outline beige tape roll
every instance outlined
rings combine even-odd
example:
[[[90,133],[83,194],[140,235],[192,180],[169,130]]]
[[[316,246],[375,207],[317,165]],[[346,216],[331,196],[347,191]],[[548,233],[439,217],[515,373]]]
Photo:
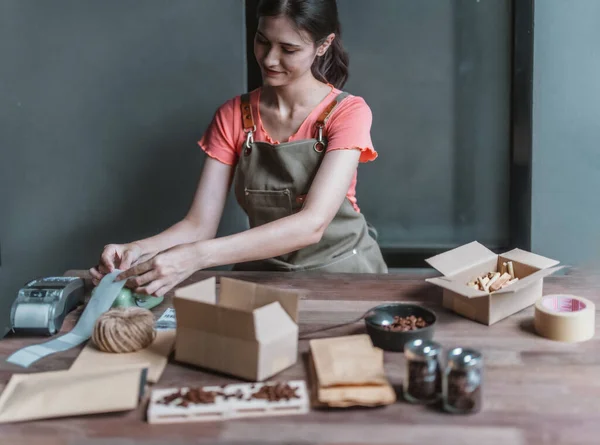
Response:
[[[534,324],[536,332],[542,336],[554,340],[565,342],[579,342],[589,340],[594,336],[595,330],[595,306],[593,302],[585,298],[569,295],[558,294],[556,295],[548,295],[541,298],[535,303],[535,313]]]

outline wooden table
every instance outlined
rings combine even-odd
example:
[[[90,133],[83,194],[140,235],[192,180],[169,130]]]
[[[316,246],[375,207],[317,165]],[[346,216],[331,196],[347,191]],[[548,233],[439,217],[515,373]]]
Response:
[[[309,289],[311,294],[300,305],[300,358],[297,364],[278,375],[277,379],[306,379],[304,358],[310,337],[365,333],[361,321],[310,336],[309,331],[356,319],[372,306],[386,301],[404,301],[417,302],[434,310],[439,318],[435,339],[445,347],[460,345],[477,348],[483,352],[486,361],[483,408],[480,413],[468,416],[449,415],[428,407],[410,405],[400,400],[395,404],[384,408],[312,411],[307,415],[193,424],[148,425],[144,420],[145,405],[132,412],[0,425],[0,443],[17,444],[150,444],[266,443],[323,444],[427,444],[462,445],[471,444],[500,445],[541,444],[600,444],[600,348],[599,333],[593,340],[578,344],[565,344],[538,337],[532,330],[533,307],[529,308],[490,327],[459,317],[441,307],[441,290],[424,282],[424,275],[332,275],[263,273],[199,272],[183,285],[214,275],[224,275],[277,286]],[[571,271],[566,276],[546,278],[544,294],[567,292],[590,298],[600,307],[600,286],[595,274]],[[235,381],[224,376],[200,371],[193,367],[170,362],[156,387],[227,383]],[[0,365],[0,384],[4,386],[13,372],[35,372],[68,368],[79,352],[78,348],[42,359],[27,371],[2,361]],[[396,386],[402,384],[404,361],[401,353],[385,353],[385,368],[391,383]],[[42,341],[38,339],[12,337],[0,341],[0,353],[3,359],[20,347]],[[79,311],[70,315],[62,330],[67,332],[74,324]],[[155,312],[161,313],[170,303],[166,300]]]

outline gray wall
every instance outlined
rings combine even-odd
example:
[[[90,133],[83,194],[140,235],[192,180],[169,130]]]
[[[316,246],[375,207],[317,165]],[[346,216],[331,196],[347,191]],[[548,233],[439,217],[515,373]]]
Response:
[[[600,3],[596,0],[545,0],[536,2],[535,17],[533,124],[532,223],[532,247],[534,251],[557,259],[564,263],[579,265],[594,263],[600,260],[600,12]]]
[[[8,309],[19,287],[34,277],[61,274],[68,268],[86,268],[95,264],[105,243],[130,241],[158,232],[183,217],[190,203],[204,158],[196,144],[220,103],[246,90],[244,9],[243,0],[178,0],[172,3],[161,0],[55,0],[50,3],[30,0],[3,0],[0,4],[0,240],[2,263],[0,267],[0,323],[7,322]],[[220,230],[221,235],[238,229],[244,219],[237,207],[230,200]]]
[[[358,203],[369,221],[379,230],[381,247],[393,249],[449,248],[476,239],[490,247],[506,247],[508,240],[510,97],[510,70],[511,18],[510,1],[440,0],[423,1],[405,0],[343,0],[338,2],[344,43],[350,55],[350,79],[345,89],[366,99],[373,112],[372,139],[380,156],[372,163],[362,164],[359,169],[357,191]]]

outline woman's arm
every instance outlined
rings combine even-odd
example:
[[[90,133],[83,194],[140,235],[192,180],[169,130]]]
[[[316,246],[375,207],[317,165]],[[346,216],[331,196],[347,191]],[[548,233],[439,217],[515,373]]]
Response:
[[[155,236],[125,244],[110,244],[106,245],[101,255],[98,265],[89,269],[94,284],[98,284],[104,275],[117,268],[125,270],[149,260],[161,252],[180,245],[187,245],[196,241],[214,238],[216,233],[226,200],[232,177],[233,167],[207,156],[191,207],[184,219]]]
[[[275,257],[318,242],[342,204],[358,165],[360,154],[360,150],[335,150],[326,154],[313,181],[302,210],[297,213],[240,233],[215,239],[199,241],[190,244],[178,246],[160,254],[154,258],[130,268],[119,275],[118,280],[132,278],[130,282],[136,293],[163,295],[197,270],[223,265]]]

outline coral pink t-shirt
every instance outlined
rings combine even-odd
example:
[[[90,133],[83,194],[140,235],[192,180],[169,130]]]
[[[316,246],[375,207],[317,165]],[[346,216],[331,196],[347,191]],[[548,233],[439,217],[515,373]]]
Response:
[[[361,151],[360,162],[368,162],[377,158],[377,153],[374,149],[370,133],[372,122],[372,114],[369,107],[362,97],[348,95],[335,109],[329,116],[324,129],[324,134],[328,141],[326,152],[341,149],[357,149]],[[241,101],[241,96],[236,96],[219,107],[215,114],[211,123],[198,144],[208,155],[228,165],[236,165],[241,153],[245,138],[240,107]],[[312,111],[299,128],[286,142],[316,138],[316,121],[323,111],[336,97],[341,91],[330,85],[331,90],[324,100]],[[260,116],[259,105],[261,87],[250,92],[250,101],[255,122],[257,128],[253,138],[257,142],[265,142],[273,144],[278,144],[282,142],[273,140],[264,129]],[[360,212],[356,198],[357,171],[354,176],[346,196],[357,212]]]

